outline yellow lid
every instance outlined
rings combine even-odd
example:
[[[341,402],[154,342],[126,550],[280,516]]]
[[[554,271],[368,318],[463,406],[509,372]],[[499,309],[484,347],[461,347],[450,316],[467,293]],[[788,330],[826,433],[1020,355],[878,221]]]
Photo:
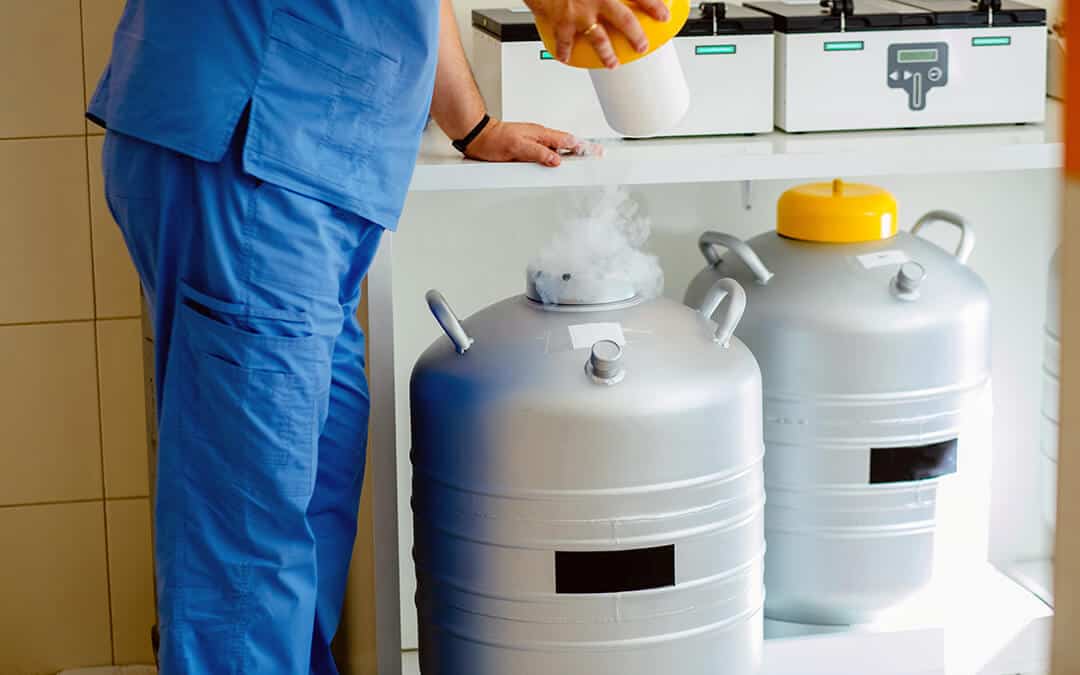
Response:
[[[608,24],[604,24],[612,43],[616,56],[621,64],[631,63],[649,54],[663,46],[682,30],[688,18],[690,10],[689,0],[664,0],[670,11],[670,19],[665,22],[658,22],[640,10],[632,0],[620,0],[629,6],[641,24],[649,41],[649,48],[646,53],[638,53],[623,34]],[[605,66],[596,54],[590,41],[579,34],[575,41],[568,64],[580,68],[601,69]],[[547,50],[552,54],[556,53],[555,31],[550,21],[546,18],[536,15],[534,21]]]
[[[897,232],[897,202],[888,191],[872,185],[848,183],[836,178],[832,183],[816,183],[803,185],[787,190],[778,201],[777,232],[783,236],[799,240],[834,243],[868,242],[892,238]]]

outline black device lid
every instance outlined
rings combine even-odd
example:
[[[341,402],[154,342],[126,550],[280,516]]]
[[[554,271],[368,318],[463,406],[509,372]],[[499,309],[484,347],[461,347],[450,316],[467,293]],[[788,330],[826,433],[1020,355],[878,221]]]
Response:
[[[957,27],[964,26],[987,26],[991,8],[993,11],[993,25],[1002,27],[1022,25],[1046,25],[1047,13],[1045,9],[1007,0],[898,0],[905,4],[933,12],[935,17],[935,24],[939,26]]]
[[[860,31],[934,27],[934,17],[932,12],[916,6],[890,0],[854,0],[853,11],[843,16],[845,31]],[[841,28],[841,14],[816,3],[791,3],[778,1],[748,2],[747,6],[773,15],[777,31],[784,33],[818,33],[839,32]]]
[[[699,6],[692,8],[688,20],[677,36],[700,36],[746,34],[765,34],[773,32],[773,18],[767,14],[740,6],[719,2],[703,2]],[[535,25],[532,13],[528,10],[489,9],[472,11],[473,26],[497,38],[502,42],[520,42],[539,41],[540,37]]]
[[[472,14],[473,26],[497,38],[503,42],[520,42],[539,41],[540,37],[535,25],[532,13],[527,10],[494,9],[474,10]]]

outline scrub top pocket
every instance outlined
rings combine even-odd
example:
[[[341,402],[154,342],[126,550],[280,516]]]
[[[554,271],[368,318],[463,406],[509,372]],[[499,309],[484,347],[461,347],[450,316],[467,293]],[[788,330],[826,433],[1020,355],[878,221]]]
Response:
[[[268,171],[253,170],[254,174],[265,180],[287,186],[307,182],[317,189],[326,183],[343,187],[343,178],[362,168],[368,155],[377,150],[391,108],[389,104],[393,83],[400,69],[400,61],[376,49],[358,44],[279,10],[275,15],[261,73],[252,98],[250,122],[244,152],[255,157],[258,165],[269,165]]]

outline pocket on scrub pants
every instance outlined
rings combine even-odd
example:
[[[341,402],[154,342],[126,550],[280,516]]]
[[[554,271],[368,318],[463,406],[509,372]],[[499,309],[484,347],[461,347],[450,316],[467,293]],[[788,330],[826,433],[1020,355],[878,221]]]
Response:
[[[224,488],[222,509],[237,510],[236,516],[273,510],[304,506],[314,487],[318,435],[328,398],[330,359],[326,337],[312,335],[307,316],[300,312],[252,307],[214,298],[183,285],[177,311],[177,331],[172,348],[185,351],[175,363],[187,372],[169,372],[183,384],[180,396],[182,404],[183,470],[189,482],[204,481]],[[250,529],[252,522],[239,522],[234,524]],[[234,505],[226,501],[231,497],[239,501]]]

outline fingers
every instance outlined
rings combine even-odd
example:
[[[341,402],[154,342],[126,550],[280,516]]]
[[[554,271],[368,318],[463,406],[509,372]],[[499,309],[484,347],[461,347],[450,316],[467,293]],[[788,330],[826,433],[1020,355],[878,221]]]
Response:
[[[556,45],[556,59],[564,63],[568,62],[571,56],[572,50],[577,32],[577,30],[572,21],[559,22],[555,29]]]
[[[558,167],[561,163],[561,158],[555,151],[540,142],[532,141],[523,141],[515,154],[517,161],[532,162],[538,164],[551,167]]]
[[[595,21],[585,21],[587,14],[572,11],[555,22],[555,58],[564,63],[570,60],[576,39],[583,36],[589,40],[604,66],[608,68],[614,68],[620,65],[613,48],[608,28],[622,33],[637,52],[642,53],[648,50],[649,44],[643,28],[631,8],[621,0],[593,0],[596,4],[592,6],[597,13],[592,15]],[[653,19],[667,22],[670,18],[670,11],[665,0],[634,0],[634,4]]]
[[[573,134],[543,127],[538,127],[535,134],[536,140],[540,143],[556,151],[561,150],[572,150],[578,145],[579,141]]]
[[[649,42],[641,25],[631,9],[625,4],[619,0],[604,0],[601,10],[603,17],[616,29],[624,34],[634,49],[640,53],[644,53],[649,48]]]
[[[670,18],[670,12],[667,6],[663,0],[635,0],[635,4],[643,11],[657,21],[667,22]]]
[[[591,43],[596,53],[605,67],[609,69],[614,69],[619,65],[619,61],[615,54],[608,32],[602,23],[598,23],[588,32],[587,37]]]

